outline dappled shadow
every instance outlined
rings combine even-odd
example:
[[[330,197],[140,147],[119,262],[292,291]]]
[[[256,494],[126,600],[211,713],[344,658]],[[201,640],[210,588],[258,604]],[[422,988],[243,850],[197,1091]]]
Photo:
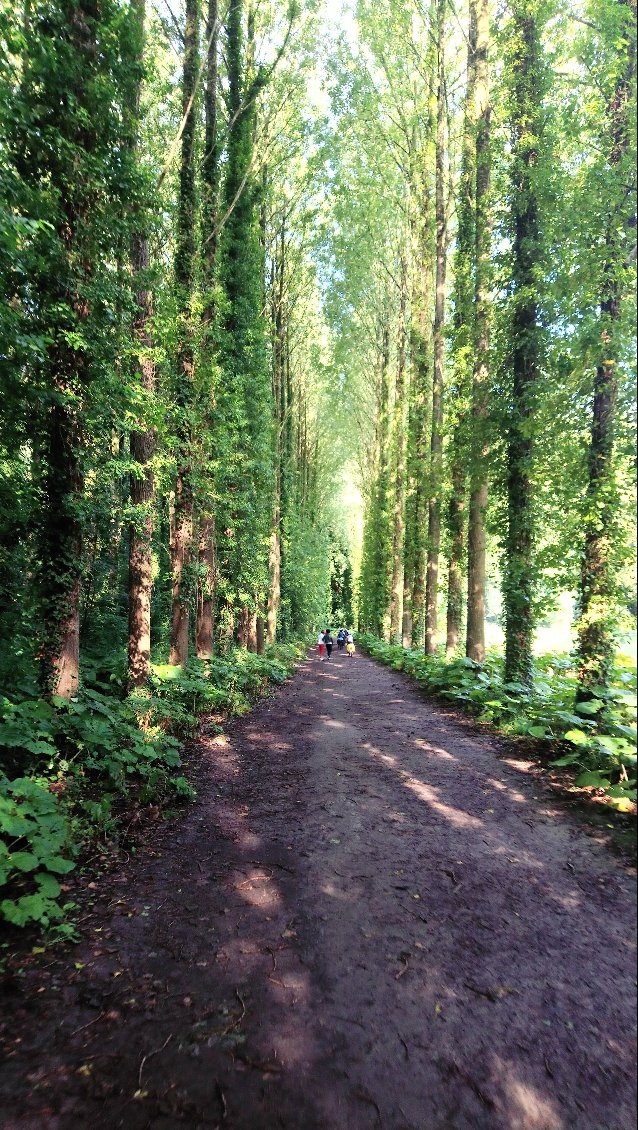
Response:
[[[200,743],[200,800],[185,823],[165,833],[157,848],[117,891],[119,904],[108,904],[89,941],[77,950],[77,976],[65,989],[64,1008],[56,1011],[53,986],[42,1001],[32,1044],[14,1067],[29,1076],[31,1093],[20,1120],[2,1130],[31,1130],[25,1115],[36,1110],[38,1130],[176,1129],[181,1125],[232,1130],[589,1130],[632,1125],[631,1055],[624,1039],[631,1026],[631,905],[625,879],[573,826],[550,816],[515,770],[496,761],[490,745],[447,720],[399,678],[358,655],[331,667],[308,659],[298,677],[222,735]]]

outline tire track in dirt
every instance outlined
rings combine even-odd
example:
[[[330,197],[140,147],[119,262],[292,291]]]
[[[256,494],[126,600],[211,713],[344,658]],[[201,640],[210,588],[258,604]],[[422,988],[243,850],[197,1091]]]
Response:
[[[10,1000],[4,1042],[9,1054],[0,1073],[0,1125],[6,1130],[222,1128],[232,1130],[623,1130],[634,1126],[634,893],[631,873],[557,807],[521,761],[497,756],[495,743],[426,699],[410,681],[358,654],[352,661],[336,653],[328,663],[310,656],[293,679],[219,738],[202,739],[198,754],[199,802],[178,825],[158,832],[156,849],[107,883],[85,939],[67,962],[53,962],[44,981],[34,969]]]

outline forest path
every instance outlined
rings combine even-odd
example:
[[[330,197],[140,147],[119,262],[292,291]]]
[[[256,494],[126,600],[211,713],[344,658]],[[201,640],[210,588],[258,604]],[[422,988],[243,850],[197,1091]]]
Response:
[[[633,1077],[634,897],[631,873],[556,806],[521,761],[497,756],[497,744],[428,699],[407,679],[359,654],[320,663],[313,652],[285,686],[227,729],[227,737],[202,737],[198,803],[178,824],[158,829],[155,847],[121,873],[102,880],[84,943],[41,973],[30,972],[12,1004],[4,1040],[21,1033],[0,1074],[1,1130],[179,1130],[511,1130],[628,1130],[635,1125]]]

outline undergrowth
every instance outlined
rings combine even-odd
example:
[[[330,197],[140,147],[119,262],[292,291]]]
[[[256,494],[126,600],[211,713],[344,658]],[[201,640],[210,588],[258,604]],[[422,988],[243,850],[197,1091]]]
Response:
[[[594,701],[576,703],[576,675],[571,659],[565,656],[542,656],[535,660],[533,691],[517,683],[504,682],[502,672],[502,655],[491,650],[482,666],[465,657],[447,660],[441,656],[426,656],[422,652],[388,644],[371,636],[362,636],[360,641],[370,655],[397,670],[405,672],[430,691],[460,705],[505,734],[528,737],[554,744],[557,756],[549,763],[553,766],[574,768],[576,787],[595,787],[604,789],[614,807],[621,811],[631,810],[636,800],[636,670],[621,666],[615,669],[611,689]]]
[[[82,689],[71,700],[0,696],[0,919],[17,926],[36,924],[56,936],[73,936],[72,903],[66,901],[62,877],[74,868],[91,843],[116,840],[124,815],[151,804],[165,808],[194,799],[194,790],[181,772],[180,748],[196,731],[200,716],[207,714],[226,716],[243,714],[271,683],[282,683],[304,650],[296,645],[279,645],[260,656],[238,649],[209,661],[194,661],[184,669],[155,664],[148,689],[127,696],[123,670],[101,664],[101,669],[86,667]]]

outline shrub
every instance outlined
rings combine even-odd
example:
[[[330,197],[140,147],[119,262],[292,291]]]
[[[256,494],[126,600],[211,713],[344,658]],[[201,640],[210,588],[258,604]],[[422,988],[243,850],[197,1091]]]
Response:
[[[120,672],[110,681],[105,670],[90,669],[87,683],[72,700],[29,698],[18,701],[0,698],[0,748],[3,752],[4,773],[0,775],[0,887],[6,887],[6,896],[0,903],[0,916],[18,927],[34,922],[46,927],[63,917],[70,906],[61,903],[62,891],[57,877],[75,867],[72,857],[94,837],[116,835],[119,814],[124,808],[169,800],[190,801],[196,794],[186,778],[176,772],[181,767],[180,744],[195,732],[201,714],[241,714],[269,684],[283,681],[304,649],[298,645],[271,647],[261,657],[236,648],[227,655],[203,662],[193,661],[185,669],[156,665],[148,688],[126,697]]]

